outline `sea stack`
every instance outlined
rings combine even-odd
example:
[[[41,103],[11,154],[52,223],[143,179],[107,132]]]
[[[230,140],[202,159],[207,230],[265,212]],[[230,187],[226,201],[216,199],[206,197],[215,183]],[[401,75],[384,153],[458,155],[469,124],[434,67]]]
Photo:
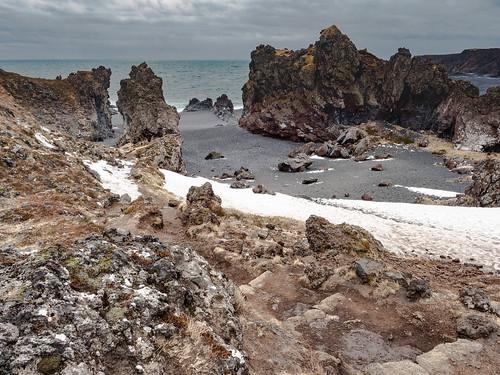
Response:
[[[158,167],[180,172],[185,169],[182,159],[182,138],[179,132],[179,115],[175,107],[168,105],[165,100],[163,92],[163,82],[145,62],[137,66],[133,66],[130,73],[130,78],[121,81],[117,105],[119,111],[124,118],[125,132],[117,144],[121,146],[130,143],[134,145],[140,144],[145,146],[138,151],[137,155],[143,162],[150,163]]]

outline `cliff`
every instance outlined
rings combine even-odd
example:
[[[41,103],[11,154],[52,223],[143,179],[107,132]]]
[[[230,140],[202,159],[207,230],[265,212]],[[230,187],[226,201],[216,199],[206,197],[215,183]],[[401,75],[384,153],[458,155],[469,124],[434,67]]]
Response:
[[[488,49],[468,49],[456,54],[436,55],[430,55],[422,56],[433,61],[434,63],[444,65],[449,73],[453,75],[466,74],[470,74],[487,75],[495,77],[500,77],[500,48],[490,48]]]
[[[46,127],[66,132],[76,137],[94,141],[102,140],[112,135],[111,115],[109,107],[108,90],[110,83],[111,70],[101,66],[91,71],[81,71],[71,74],[65,79],[57,79],[53,80],[25,77],[18,74],[7,72],[0,69],[0,86],[20,105]]]
[[[249,79],[243,88],[244,113],[239,125],[253,132],[298,141],[324,142],[336,140],[345,127],[364,123],[371,120],[387,121],[409,129],[430,131],[444,137],[451,138],[471,149],[478,150],[494,149],[500,142],[498,135],[498,113],[487,108],[491,95],[479,98],[479,93],[466,92],[462,97],[472,98],[459,103],[453,100],[453,106],[458,107],[453,116],[441,106],[452,97],[457,98],[464,85],[450,79],[444,67],[421,57],[413,57],[407,49],[402,48],[388,61],[380,59],[364,50],[359,51],[349,38],[334,26],[322,31],[319,40],[308,48],[296,51],[279,50],[269,46],[259,46],[251,55]],[[461,119],[463,123],[457,130],[455,124]],[[474,129],[465,133],[462,128]],[[483,138],[482,132],[491,134]],[[482,113],[477,111],[478,102]]]

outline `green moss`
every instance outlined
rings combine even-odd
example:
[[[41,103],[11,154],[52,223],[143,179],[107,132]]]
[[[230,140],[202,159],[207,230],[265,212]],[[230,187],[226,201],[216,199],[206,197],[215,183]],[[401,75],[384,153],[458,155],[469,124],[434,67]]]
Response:
[[[61,355],[57,354],[53,354],[55,355],[46,356],[42,357],[40,361],[38,362],[37,367],[38,371],[43,374],[53,374],[57,372],[61,366],[62,362],[62,360]]]

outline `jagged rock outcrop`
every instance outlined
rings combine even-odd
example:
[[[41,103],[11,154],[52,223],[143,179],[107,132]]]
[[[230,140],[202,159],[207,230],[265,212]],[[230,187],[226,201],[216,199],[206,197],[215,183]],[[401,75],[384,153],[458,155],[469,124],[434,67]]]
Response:
[[[346,35],[342,34],[338,28],[333,26],[321,32],[319,41],[307,48],[297,51],[281,50],[261,45],[251,55],[249,79],[243,88],[244,112],[239,125],[253,132],[297,141],[314,142],[335,141],[345,127],[363,123],[372,120],[383,120],[414,130],[428,130],[474,149],[487,150],[500,144],[500,138],[495,132],[500,121],[500,115],[495,104],[491,105],[498,97],[494,88],[485,96],[474,95],[473,100],[461,100],[470,94],[462,82],[457,82],[449,78],[445,68],[422,57],[412,57],[407,49],[402,48],[387,62],[363,50],[359,51]],[[461,110],[452,110],[459,106]]]
[[[190,188],[186,198],[186,205],[180,208],[180,217],[184,225],[188,226],[196,226],[206,224],[220,225],[219,217],[223,215],[223,210],[221,206],[221,198],[215,194],[210,183],[208,182],[199,187],[193,186]]]
[[[215,104],[214,102],[213,111],[215,115],[222,119],[226,120],[231,116],[233,115],[234,111],[234,106],[232,102],[226,94],[222,94],[221,96],[217,98]]]
[[[472,185],[465,192],[467,198],[472,198],[475,204],[482,207],[500,207],[500,160],[488,159],[478,164],[475,168]]]
[[[436,55],[430,55],[422,56],[433,61],[434,63],[444,65],[449,73],[453,75],[468,74],[488,75],[495,77],[500,77],[500,48],[491,48],[487,49],[467,49],[458,54]]]
[[[100,141],[113,135],[109,102],[108,89],[110,85],[111,70],[101,66],[90,71],[80,71],[76,73],[72,73],[65,79],[58,79],[54,80],[25,77],[14,73],[10,73],[0,69],[0,86],[21,106],[30,113],[42,124],[48,128],[65,132],[73,136],[93,141]]]
[[[466,150],[481,151],[500,151],[500,87],[495,87],[489,88],[485,95],[479,96],[479,89],[467,82],[458,80],[455,84],[451,93],[438,107],[436,112],[441,121],[447,123],[453,123],[451,138],[458,148]]]
[[[208,98],[202,101],[196,98],[192,98],[184,109],[183,111],[186,112],[210,111],[214,108],[213,100],[210,98]]]
[[[182,158],[182,139],[180,135],[178,126],[180,117],[175,107],[169,105],[165,102],[162,79],[154,74],[152,70],[145,62],[137,66],[133,66],[130,73],[130,78],[121,80],[117,106],[124,119],[125,127],[125,133],[117,144],[124,145],[128,143],[142,144],[138,156],[145,155],[142,161],[151,163],[158,167],[180,172],[184,171],[185,167]]]
[[[39,373],[44,374],[94,374],[98,373],[123,374],[145,373],[152,374],[178,373],[193,374],[247,374],[248,369],[240,350],[242,343],[242,333],[235,309],[234,288],[227,278],[212,270],[206,261],[190,249],[167,245],[152,236],[134,236],[121,231],[109,230],[102,236],[93,236],[77,241],[72,248],[47,249],[28,258],[21,256],[18,249],[8,247],[0,250],[0,258],[10,261],[1,263],[0,270],[0,373],[5,374]]]

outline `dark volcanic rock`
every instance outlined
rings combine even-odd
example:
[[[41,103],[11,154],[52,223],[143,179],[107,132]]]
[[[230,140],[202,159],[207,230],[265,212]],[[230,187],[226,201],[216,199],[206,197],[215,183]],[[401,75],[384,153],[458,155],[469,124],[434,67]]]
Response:
[[[182,158],[182,138],[178,128],[179,116],[175,107],[168,105],[165,101],[162,87],[163,83],[161,78],[155,75],[145,62],[137,66],[133,66],[130,73],[130,78],[121,80],[117,106],[124,119],[125,125],[125,132],[119,141],[119,146],[129,143],[142,145],[135,153],[141,162],[152,164],[156,166],[178,172],[183,172],[185,168]]]
[[[372,120],[385,120],[413,130],[427,130],[449,138],[467,148],[491,150],[499,145],[498,125],[500,120],[498,93],[495,88],[482,97],[465,88],[463,83],[450,79],[445,68],[421,57],[412,57],[407,49],[402,48],[388,61],[382,60],[365,51],[358,51],[348,37],[333,26],[321,32],[320,40],[306,49],[296,51],[278,50],[270,46],[260,46],[252,52],[249,79],[243,89],[244,112],[239,125],[253,132],[298,141],[313,142],[338,141],[340,145],[360,138],[352,133],[345,139],[345,126],[360,124]]]
[[[500,207],[500,161],[493,159],[487,159],[475,167],[475,171],[473,177],[473,183],[466,191],[466,196],[472,198],[476,205],[483,207]]]
[[[440,55],[428,55],[423,56],[433,61],[434,63],[444,65],[450,74],[470,74],[487,75],[496,77],[500,77],[500,48],[491,48],[489,49],[468,49],[456,54]]]
[[[230,188],[237,189],[246,189],[250,187],[250,186],[247,182],[241,181],[234,181],[230,186]]]
[[[192,358],[196,358],[196,373],[211,374],[248,374],[247,366],[236,350],[242,346],[242,331],[235,307],[234,286],[221,274],[212,269],[204,259],[188,247],[170,246],[149,235],[137,236],[111,229],[103,235],[95,235],[78,241],[68,248],[61,248],[56,251],[46,250],[32,257],[20,257],[0,266],[0,286],[3,294],[8,290],[14,297],[4,298],[0,306],[0,373],[5,374],[130,374],[143,373],[142,369],[152,369],[152,374],[173,373],[192,373]],[[186,331],[191,327],[197,327],[208,339],[196,341],[186,340]],[[207,342],[220,353],[217,360],[209,349],[200,354],[199,347],[207,346]],[[180,352],[185,353],[186,357],[170,360]],[[0,249],[0,258],[5,259],[4,249]]]
[[[432,296],[432,291],[427,280],[423,279],[412,279],[409,283],[407,290],[407,297],[411,300],[417,300],[421,298],[428,298]]]
[[[460,291],[460,300],[464,305],[470,309],[475,309],[483,312],[487,312],[492,309],[489,297],[486,294],[482,289],[475,287],[468,286]]]
[[[111,70],[101,66],[91,71],[80,71],[76,73],[72,73],[65,79],[51,80],[25,77],[17,74],[4,71],[0,69],[0,87],[4,88],[24,110],[30,113],[45,126],[64,132],[76,137],[94,141],[100,141],[113,135],[108,90],[110,84]]]
[[[385,267],[383,263],[369,259],[363,258],[355,261],[354,266],[356,274],[364,283],[368,283],[373,281],[381,274]]]
[[[213,109],[213,101],[210,97],[202,101],[196,98],[192,98],[183,111],[188,112],[209,111]]]
[[[458,319],[457,324],[457,333],[459,337],[464,338],[473,339],[486,338],[490,336],[493,332],[497,331],[498,327],[493,321],[486,317],[482,315],[476,314],[471,314]]]
[[[303,155],[298,155],[297,157],[283,161],[278,164],[278,170],[282,172],[294,173],[301,172],[305,171],[312,164],[312,160],[310,160],[307,156]]]
[[[215,103],[213,107],[213,111],[219,118],[227,120],[229,117],[233,115],[234,111],[234,107],[232,102],[228,97],[226,94],[222,94],[221,96],[217,98]]]
[[[307,178],[309,179],[304,179],[302,182],[302,184],[307,185],[313,184],[318,182],[318,179],[316,178]]]
[[[260,184],[259,184],[252,189],[253,193],[258,194],[264,194],[275,195],[275,193],[267,189],[264,185]]]
[[[248,168],[242,167],[240,169],[234,172],[234,175],[237,180],[254,180],[255,178],[255,176]]]
[[[155,138],[159,138],[169,134],[179,134],[178,124],[179,122],[179,116],[174,106],[166,104],[163,92],[163,82],[161,78],[155,75],[151,68],[144,62],[138,66],[133,66],[130,74],[130,78],[122,80],[120,83],[117,106],[125,121],[125,133],[119,141],[120,144],[131,143],[138,143],[142,141],[150,141]]]
[[[205,158],[205,160],[209,160],[220,159],[224,158],[224,157],[221,153],[216,151],[211,151]]]
[[[189,226],[207,224],[209,223],[219,225],[220,221],[218,217],[223,215],[223,210],[221,206],[221,198],[213,193],[212,185],[208,182],[199,187],[192,186],[189,190],[186,200],[186,205],[181,211],[180,217],[183,224]]]
[[[335,253],[344,253],[361,255],[375,257],[384,250],[382,244],[377,240],[367,231],[359,227],[346,224],[334,225],[324,218],[312,215],[306,220],[306,236],[312,251],[317,252],[322,252],[329,251]]]
[[[384,168],[382,164],[378,164],[372,167],[371,168],[372,171],[384,171]]]

